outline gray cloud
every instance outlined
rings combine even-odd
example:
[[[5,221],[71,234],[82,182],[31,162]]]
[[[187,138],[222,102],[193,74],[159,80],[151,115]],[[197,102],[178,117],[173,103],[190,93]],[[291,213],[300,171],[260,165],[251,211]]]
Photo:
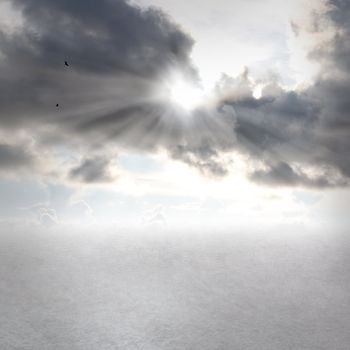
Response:
[[[112,182],[116,180],[116,176],[113,172],[112,165],[113,161],[109,158],[105,158],[101,156],[95,156],[95,157],[84,159],[82,161],[79,165],[71,169],[69,173],[69,177],[73,180],[76,180],[87,183],[105,183]]]
[[[0,105],[3,112],[1,122],[10,125],[16,124],[20,120],[26,123],[40,117],[46,122],[54,123],[65,122],[63,115],[73,116],[83,112],[109,107],[108,102],[115,111],[127,103],[135,103],[137,99],[146,97],[151,83],[174,67],[196,76],[190,61],[189,55],[194,41],[169,19],[164,13],[156,9],[142,9],[125,1],[102,0],[96,7],[96,2],[91,0],[70,2],[66,0],[52,1],[33,1],[12,0],[12,4],[23,17],[23,27],[13,33],[0,32],[0,46],[3,59],[1,63],[2,75],[0,82],[3,93],[0,98]],[[122,95],[121,89],[127,96],[127,102]],[[63,64],[66,59],[69,63],[69,68]],[[55,107],[57,102],[60,106],[58,112]],[[129,82],[125,84],[125,76]]]
[[[14,31],[0,33],[1,72],[0,89],[1,126],[10,133],[20,128],[30,130],[31,135],[46,146],[61,144],[76,146],[88,150],[96,147],[103,148],[106,142],[124,142],[130,146],[137,140],[140,147],[155,148],[158,139],[176,137],[179,127],[176,122],[165,123],[161,116],[166,113],[161,103],[150,102],[154,88],[159,86],[159,79],[174,69],[178,70],[197,78],[189,56],[194,41],[163,13],[156,9],[142,9],[125,1],[102,0],[98,5],[93,1],[28,1],[12,0],[11,4],[23,19],[23,26]],[[89,159],[79,167],[72,170],[70,175],[89,182],[110,177],[103,173],[98,174],[92,168],[101,160]],[[19,151],[4,149],[6,160],[2,162],[2,166],[13,164],[29,165],[29,161],[24,156],[20,159]],[[64,65],[65,59],[69,62],[69,68]]]
[[[272,186],[300,186],[320,188],[343,186],[349,185],[348,181],[343,180],[335,179],[330,176],[323,175],[319,175],[315,177],[311,177],[299,170],[294,169],[288,164],[284,162],[278,162],[278,163],[270,167],[266,170],[257,170],[253,172],[250,176],[252,180],[262,184],[266,184]]]
[[[298,37],[300,33],[300,29],[298,25],[295,22],[291,21],[290,24],[291,29],[293,33],[296,37]]]
[[[36,160],[35,155],[21,145],[13,145],[2,143],[0,143],[0,171],[16,170],[20,170],[34,168],[37,163],[37,158]]]
[[[261,99],[257,100],[252,97],[252,90],[246,73],[237,81],[231,81],[224,90],[229,91],[229,86],[245,86],[240,95],[233,91],[232,95],[225,96],[221,103],[234,107],[235,113],[235,134],[237,138],[236,148],[247,154],[254,159],[262,160],[270,170],[262,171],[257,169],[250,178],[254,180],[270,184],[299,185],[318,187],[348,186],[350,176],[350,159],[349,155],[350,145],[349,137],[350,133],[349,105],[350,87],[350,47],[348,38],[350,34],[350,4],[340,1],[329,1],[329,10],[326,15],[334,27],[337,34],[329,41],[320,44],[310,54],[311,59],[322,61],[323,69],[313,85],[306,89],[297,91],[286,91],[268,88],[263,89]],[[303,170],[310,165],[317,166],[322,174],[322,169],[330,167],[337,176],[314,179],[310,179]],[[291,162],[298,164],[299,172],[290,167]],[[226,85],[228,80],[224,77]],[[241,82],[246,80],[245,85]]]
[[[277,96],[263,96],[259,101],[249,97],[236,101],[224,101],[235,109],[235,134],[237,141],[235,148],[246,154],[253,159],[262,160],[269,166],[273,164],[280,164],[270,171],[262,173],[258,171],[252,179],[268,183],[278,183],[321,187],[334,186],[332,182],[325,179],[315,182],[302,175],[296,175],[290,167],[286,172],[289,163],[298,163],[300,167],[317,166],[321,169],[329,166],[341,174],[337,185],[342,186],[349,184],[347,180],[350,176],[350,160],[348,156],[350,145],[348,137],[350,131],[347,113],[347,102],[345,97],[350,81],[342,82],[338,80],[319,80],[315,85],[308,89],[300,92],[282,92]]]
[[[192,46],[192,40],[167,18],[161,11],[154,9],[143,10],[125,1],[104,0],[99,2],[98,7],[93,0],[71,2],[67,0],[52,1],[36,0],[25,1],[21,0],[14,0],[13,4],[20,9],[29,27],[19,37],[20,41],[14,49],[18,50],[20,44],[23,55],[17,59],[45,65],[55,70],[60,61],[68,58],[72,68],[89,72],[104,72],[109,74],[114,71],[146,76],[159,73],[160,69],[166,67],[170,62],[187,64],[188,58],[188,53]],[[14,43],[12,39],[7,50],[13,49]]]
[[[207,143],[204,142],[196,147],[191,147],[187,145],[178,145],[172,149],[170,154],[172,158],[176,160],[180,160],[193,167],[197,168],[205,175],[215,177],[221,177],[227,175],[228,173],[227,165],[219,159],[219,155],[215,148],[212,147]]]
[[[327,47],[323,48],[330,58],[339,68],[348,73],[350,72],[350,58],[349,60],[350,46],[349,36],[350,32],[350,5],[347,1],[341,0],[329,0],[329,10],[328,14],[330,18],[336,27],[337,31],[331,47]]]
[[[322,43],[309,54],[311,58],[322,61],[324,69],[312,87],[298,91],[285,91],[273,81],[264,88],[260,100],[253,97],[254,85],[249,78],[249,69],[239,78],[224,76],[218,84],[216,95],[218,103],[214,107],[195,110],[190,119],[184,122],[184,116],[162,99],[167,92],[154,93],[161,85],[161,79],[173,69],[182,71],[198,79],[189,56],[194,41],[159,10],[139,8],[125,1],[102,0],[97,7],[93,1],[33,1],[12,0],[13,5],[23,15],[24,25],[21,30],[10,34],[2,33],[0,37],[1,52],[4,58],[0,64],[5,73],[0,79],[0,86],[4,93],[0,98],[0,106],[3,112],[0,122],[4,127],[13,128],[35,126],[41,143],[78,143],[86,150],[108,144],[121,145],[140,150],[167,149],[170,156],[200,170],[203,174],[211,176],[224,176],[230,171],[222,155],[233,151],[245,153],[253,164],[252,179],[263,183],[319,187],[346,186],[350,177],[349,138],[350,50],[349,40],[350,6],[342,1],[330,0],[327,15],[338,33],[330,42]],[[82,163],[71,169],[68,177],[84,182],[110,181],[109,161],[105,158],[83,156]],[[309,178],[306,169],[310,164],[320,169],[331,168],[334,177]],[[263,171],[253,165],[257,160],[264,163],[269,170]],[[292,23],[301,37],[302,30],[298,23]],[[320,30],[319,17],[312,30]],[[70,67],[63,66],[64,59],[69,61]]]

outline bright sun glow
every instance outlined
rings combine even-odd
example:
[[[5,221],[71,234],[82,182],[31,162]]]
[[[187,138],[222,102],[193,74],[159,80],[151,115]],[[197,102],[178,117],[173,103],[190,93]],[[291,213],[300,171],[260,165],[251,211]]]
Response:
[[[190,83],[185,81],[186,80],[177,79],[170,88],[170,92],[171,100],[176,104],[187,111],[191,111],[198,107],[204,100],[204,95],[202,90],[194,85]]]

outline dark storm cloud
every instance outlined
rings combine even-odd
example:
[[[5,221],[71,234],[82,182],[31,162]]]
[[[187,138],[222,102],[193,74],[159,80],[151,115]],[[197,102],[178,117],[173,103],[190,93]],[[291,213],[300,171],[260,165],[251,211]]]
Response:
[[[2,111],[1,123],[13,125],[20,121],[27,123],[40,117],[45,122],[58,122],[57,112],[54,107],[58,104],[62,114],[76,115],[80,111],[87,109],[100,108],[101,103],[109,100],[116,109],[127,103],[134,103],[137,98],[146,98],[150,85],[173,66],[195,76],[195,72],[190,63],[189,55],[194,41],[170,20],[164,13],[155,9],[142,9],[126,1],[114,0],[92,1],[44,0],[13,0],[11,2],[23,18],[23,27],[12,33],[0,33],[0,46],[3,59],[0,64],[2,72],[0,83],[1,92],[0,107]],[[113,86],[101,89],[101,84],[106,85],[106,80],[127,75],[131,81],[136,80],[137,84],[130,86],[120,79],[113,85],[116,92],[123,87],[129,98],[126,103],[121,96],[111,98]],[[63,64],[67,59],[69,67]]]
[[[110,158],[105,158],[101,156],[96,156],[92,158],[84,159],[79,165],[70,170],[69,176],[72,180],[76,180],[87,183],[106,183],[115,181],[116,177],[112,170],[112,162]]]
[[[142,147],[148,149],[157,147],[157,142],[166,144],[168,138],[177,137],[180,128],[171,116],[166,124],[160,116],[166,113],[162,104],[148,101],[155,87],[159,87],[159,79],[176,69],[196,79],[196,74],[189,57],[194,40],[176,25],[162,12],[156,9],[142,9],[126,1],[116,0],[93,1],[39,0],[12,0],[11,3],[23,20],[23,26],[10,33],[0,32],[1,73],[0,82],[0,122],[2,127],[10,132],[20,128],[28,129],[30,134],[46,144],[65,144],[75,146],[78,142],[87,150],[110,142],[125,141],[129,146]],[[96,163],[94,159],[89,160],[70,174],[89,182],[106,177],[102,169],[100,175],[91,170]]]
[[[123,0],[104,0],[97,3],[93,0],[78,0],[73,2],[68,0],[49,1],[45,0],[13,0],[13,4],[20,9],[24,17],[26,29],[13,39],[4,43],[5,52],[11,59],[14,54],[17,61],[25,63],[42,64],[46,68],[57,69],[57,65],[68,59],[70,68],[89,72],[110,73],[114,71],[148,76],[154,74],[159,74],[161,68],[168,66],[170,62],[188,64],[188,54],[193,44],[192,40],[177,27],[161,11],[154,9],[143,10]]]

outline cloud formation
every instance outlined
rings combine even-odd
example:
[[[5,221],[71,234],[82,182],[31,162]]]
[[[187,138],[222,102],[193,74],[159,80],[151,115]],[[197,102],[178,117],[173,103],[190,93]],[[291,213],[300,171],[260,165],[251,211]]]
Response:
[[[255,170],[250,176],[252,180],[261,183],[273,186],[286,186],[290,185],[295,186],[305,186],[310,187],[321,188],[341,186],[345,186],[347,183],[343,180],[335,178],[335,179],[329,174],[324,174],[312,177],[305,173],[299,169],[294,169],[288,164],[284,162],[279,162],[276,164],[271,166],[267,169],[263,170]]]
[[[83,159],[81,163],[75,167],[70,170],[69,176],[72,180],[76,180],[87,183],[105,183],[112,182],[116,180],[116,175],[113,169],[113,166],[111,158],[105,158],[101,156],[95,156],[95,157]]]
[[[35,159],[33,155],[29,152],[18,145],[13,145],[2,143],[0,143],[0,169],[9,169],[20,168],[33,167],[35,163]]]
[[[88,156],[90,149],[107,147],[111,144],[143,151],[166,150],[170,156],[200,170],[205,175],[220,177],[229,174],[230,164],[223,155],[238,152],[246,155],[250,163],[250,179],[270,185],[321,187],[347,186],[350,178],[349,140],[350,48],[348,40],[350,29],[350,5],[340,0],[329,0],[325,17],[335,34],[330,41],[320,43],[309,54],[310,58],[321,62],[323,68],[313,85],[294,91],[285,91],[274,81],[266,81],[260,99],[254,97],[255,82],[250,78],[248,68],[240,77],[234,78],[224,75],[215,92],[215,103],[193,111],[191,118],[186,120],[179,109],[174,108],[166,98],[168,93],[162,83],[167,75],[176,70],[192,77],[195,83],[199,78],[190,58],[193,39],[158,9],[142,9],[125,1],[102,0],[97,7],[95,1],[41,0],[12,0],[13,6],[23,18],[23,26],[10,33],[2,32],[0,36],[1,61],[0,67],[5,73],[0,79],[0,88],[5,93],[0,96],[0,107],[3,112],[0,121],[3,128],[34,130],[39,142],[52,145],[64,144],[69,146],[80,144],[82,163],[69,167],[68,178],[87,183],[112,181],[109,158]],[[2,144],[3,166],[29,165],[30,161],[15,149],[10,151]],[[292,22],[294,30],[300,38],[305,30],[301,24]],[[324,30],[319,21],[313,32]],[[65,60],[69,61],[69,68],[64,65]],[[315,172],[310,175],[310,164]]]
[[[107,143],[124,141],[129,147],[138,140],[140,147],[155,148],[155,139],[167,128],[167,139],[172,132],[176,135],[176,125],[166,124],[161,117],[165,112],[162,104],[149,102],[155,86],[159,85],[159,79],[175,68],[195,78],[196,74],[189,57],[194,40],[158,9],[142,9],[125,1],[102,0],[98,5],[93,1],[38,1],[26,1],[12,0],[11,4],[22,21],[22,26],[8,32],[0,32],[1,68],[0,89],[1,127],[9,133],[24,129],[46,148],[62,144],[74,148],[78,145],[85,162],[69,172],[69,176],[88,182],[99,180],[111,181],[111,176],[103,170],[108,166],[108,160],[92,159],[85,155],[90,149],[108,147]],[[11,148],[4,144],[1,149],[2,167],[29,166],[32,160],[16,146]],[[101,166],[99,170],[93,169],[96,165]],[[69,66],[63,64],[67,59]]]
[[[28,123],[28,118],[42,117],[44,122],[57,122],[59,117],[55,110],[56,102],[70,116],[75,115],[85,107],[89,110],[93,106],[101,108],[101,103],[111,102],[112,86],[106,86],[107,82],[123,76],[125,79],[117,82],[116,90],[124,90],[127,95],[132,93],[133,89],[137,89],[132,98],[146,94],[144,81],[152,81],[173,66],[195,73],[190,63],[189,54],[194,41],[160,11],[156,9],[142,9],[123,1],[102,0],[97,6],[95,1],[79,1],[71,2],[66,0],[52,1],[30,1],[14,0],[10,2],[23,18],[23,25],[14,32],[2,32],[0,38],[1,53],[3,57],[1,64],[5,73],[1,79],[2,90],[6,92],[1,96],[0,105],[4,113],[1,122],[5,124],[18,123],[19,119]],[[119,96],[117,107],[123,106],[123,96]],[[69,61],[69,67],[64,65],[65,60]],[[101,92],[101,83],[105,87]]]

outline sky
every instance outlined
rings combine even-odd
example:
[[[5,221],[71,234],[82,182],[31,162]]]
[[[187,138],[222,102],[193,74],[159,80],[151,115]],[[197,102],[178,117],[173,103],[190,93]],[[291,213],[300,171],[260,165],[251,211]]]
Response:
[[[0,167],[1,221],[34,221],[40,224],[43,216],[50,223],[113,225],[145,224],[149,217],[159,218],[171,226],[208,224],[238,227],[257,221],[266,226],[276,223],[347,226],[345,204],[349,197],[348,91],[349,87],[348,40],[349,5],[341,1],[239,1],[168,1],[162,0],[114,1],[104,0],[98,6],[92,1],[5,1],[1,2],[0,68],[1,72]]]
[[[6,350],[172,349],[322,350],[349,350],[349,271],[350,131],[350,2],[341,0],[0,0],[0,348]]]

